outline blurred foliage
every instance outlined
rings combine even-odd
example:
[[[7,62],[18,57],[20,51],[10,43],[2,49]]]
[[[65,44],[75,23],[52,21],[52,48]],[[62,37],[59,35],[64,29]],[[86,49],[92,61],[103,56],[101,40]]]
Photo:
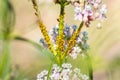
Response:
[[[13,33],[14,28],[15,16],[14,11],[9,1],[7,0],[0,0],[0,9],[1,7],[0,12],[0,39],[2,39],[3,45],[2,43],[3,50],[1,54],[0,52],[1,57],[0,55],[0,80],[25,80],[23,79],[28,80],[24,78],[26,77],[23,75],[25,75],[24,71],[22,74],[21,71],[23,70],[19,71],[20,69],[18,67],[14,67],[13,69],[11,62],[10,55],[10,44],[11,40],[13,37],[12,33]],[[46,50],[38,44],[29,40],[18,36],[14,36],[14,39],[24,41],[30,43],[35,46],[38,50],[42,51],[42,53],[48,54],[50,56],[51,53],[47,50]],[[52,60],[52,55],[51,58]]]
[[[10,53],[11,42],[13,39],[22,41],[27,42],[31,44],[41,52],[48,56],[53,60],[53,56],[51,54],[48,50],[44,48],[40,45],[39,44],[27,39],[21,37],[14,34],[13,34],[15,19],[15,13],[13,8],[9,0],[0,0],[0,9],[1,7],[0,12],[0,40],[2,40],[2,49],[3,49],[1,54],[0,52],[1,57],[0,55],[0,80],[28,80],[24,77],[26,77],[24,73],[25,72],[20,72],[22,71],[19,67],[19,65],[18,65],[14,67],[12,67],[13,65],[11,64]]]
[[[15,19],[15,15],[12,5],[11,7],[11,3],[7,0],[0,0],[0,4],[1,10],[0,8],[0,13],[1,17],[0,15],[1,29],[2,34],[3,32],[4,38],[4,39],[8,37],[8,35],[12,32],[14,28]]]
[[[111,61],[110,61],[108,70],[109,74],[109,79],[112,80],[119,80],[120,78],[120,70],[119,72],[120,68],[120,56],[117,57],[116,57]]]
[[[3,44],[3,49],[2,54],[0,54],[1,55],[0,62],[0,78],[2,78],[4,80],[9,80],[9,76],[11,67],[9,66],[11,66],[10,63],[10,56],[9,52],[10,42],[10,37],[9,37],[11,33],[13,30],[13,28],[15,20],[14,11],[9,1],[7,0],[0,0],[0,9],[1,7],[0,12],[0,32],[1,36],[0,34],[1,37],[0,37],[3,41],[2,40]]]
[[[35,72],[34,71],[26,74],[26,71],[20,69],[19,66],[20,65],[14,65],[14,68],[12,64],[11,65],[10,52],[11,42],[14,38],[14,40],[18,40],[26,42],[32,44],[39,52],[40,53],[44,54],[51,57],[49,58],[52,60],[53,60],[53,56],[48,50],[44,48],[39,44],[30,40],[24,38],[20,36],[15,36],[17,35],[13,34],[14,29],[15,17],[15,13],[13,8],[9,0],[0,0],[0,41],[2,41],[2,43],[1,42],[0,46],[2,45],[2,53],[0,53],[0,80],[32,80],[35,78],[32,76]],[[120,36],[118,36],[119,32],[120,32],[119,25],[120,20],[116,20],[113,18],[111,18],[109,22],[108,20],[107,23],[103,26],[105,26],[103,29],[99,30],[95,30],[95,28],[94,27],[89,30],[90,36],[92,35],[92,37],[88,39],[92,40],[90,42],[90,49],[88,55],[89,53],[91,57],[92,56],[93,65],[95,70],[99,70],[105,66],[100,66],[105,64],[103,64],[103,63],[107,62],[103,60],[104,54],[103,56],[105,49],[106,49],[110,46],[116,42],[117,42],[120,40]],[[120,74],[119,70],[120,70],[120,57],[113,59],[106,68],[107,68],[110,76],[110,80],[117,80],[116,78],[116,74],[119,79],[119,74]],[[88,66],[89,62],[89,59],[86,57],[79,57],[78,60],[72,61],[70,58],[69,62],[71,62],[75,65],[73,66],[78,66],[80,67],[82,72],[87,73],[88,69],[84,66]],[[118,11],[114,16],[118,17],[119,16],[116,16],[120,14],[120,11]],[[109,17],[110,16],[114,13],[110,12],[112,13],[109,13]],[[98,55],[99,53],[103,53],[102,56]],[[115,24],[111,22],[111,21],[115,21],[116,23]],[[43,68],[47,66],[46,64],[46,66],[42,66]],[[115,12],[115,10],[112,11]],[[39,60],[38,63],[40,62]],[[38,69],[37,67],[37,69],[36,72]],[[41,62],[43,62],[42,60]],[[111,27],[112,26],[114,27]]]

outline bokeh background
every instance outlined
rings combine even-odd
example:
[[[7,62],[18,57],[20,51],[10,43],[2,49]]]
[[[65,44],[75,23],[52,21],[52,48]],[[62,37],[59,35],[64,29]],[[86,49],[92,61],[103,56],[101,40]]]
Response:
[[[108,8],[107,19],[106,21],[102,23],[102,27],[101,29],[97,29],[95,25],[96,23],[94,22],[90,28],[85,28],[85,27],[82,29],[88,31],[89,35],[89,39],[88,43],[90,44],[90,49],[88,52],[92,57],[93,64],[94,70],[94,80],[119,80],[120,78],[120,19],[120,0],[104,0],[104,1],[107,5]],[[13,71],[17,72],[18,70],[20,74],[20,75],[26,79],[16,79],[19,80],[35,80],[37,74],[42,70],[48,67],[50,62],[49,58],[43,55],[42,54],[41,52],[32,45],[28,43],[16,40],[12,40],[10,43],[10,55]],[[15,20],[14,31],[12,31],[13,34],[21,36],[25,38],[33,41],[39,44],[39,41],[42,36],[39,28],[36,23],[37,19],[35,15],[34,14],[34,10],[32,4],[30,0],[9,0],[12,5],[15,12]],[[39,0],[39,6],[41,13],[42,19],[48,30],[53,27],[58,23],[56,19],[58,18],[59,14],[59,6],[54,4],[51,0]],[[66,23],[70,24],[70,25],[74,24],[78,24],[78,22],[74,21],[74,11],[72,6],[67,6],[65,11],[66,11],[65,19]],[[3,41],[1,39],[0,42],[0,56],[2,56],[3,47],[2,45]],[[0,78],[0,80],[2,80],[2,78]],[[79,64],[79,63],[80,62],[76,63]],[[18,69],[17,70],[17,71],[14,70]]]

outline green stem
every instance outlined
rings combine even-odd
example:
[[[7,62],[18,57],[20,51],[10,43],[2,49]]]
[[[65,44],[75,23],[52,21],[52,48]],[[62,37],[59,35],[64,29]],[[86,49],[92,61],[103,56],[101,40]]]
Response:
[[[64,0],[62,0],[60,4],[60,9],[61,7],[60,11],[60,15],[59,28],[59,35],[61,36],[63,34],[64,24],[64,16],[65,12],[64,11],[65,5],[63,4],[65,4]]]
[[[60,15],[64,15],[64,11],[65,5],[64,4],[66,3],[62,2],[61,1],[60,7],[61,5]]]
[[[10,48],[9,50],[10,46],[10,41],[8,40],[4,40],[3,43],[3,51],[1,55],[2,55],[0,63],[0,77],[2,77],[4,79],[9,72],[11,67],[10,62]]]
[[[52,62],[49,69],[47,77],[47,80],[50,80],[50,76],[52,69],[52,67],[54,62]]]
[[[89,76],[90,80],[93,80],[93,69],[91,57],[87,54],[86,55],[87,61],[89,73]]]
[[[62,64],[62,58],[61,57],[64,50],[64,17],[65,11],[64,13],[65,5],[65,1],[63,0],[61,0],[60,5],[60,13],[59,18],[60,16],[59,21],[59,33],[58,31],[59,35],[58,33],[56,44],[57,44],[57,55],[58,55],[57,59],[60,65]]]

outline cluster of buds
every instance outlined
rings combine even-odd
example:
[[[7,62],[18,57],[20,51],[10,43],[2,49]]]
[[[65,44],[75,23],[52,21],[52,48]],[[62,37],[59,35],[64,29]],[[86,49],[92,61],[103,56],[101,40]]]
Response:
[[[78,68],[72,68],[72,65],[68,63],[63,63],[62,66],[63,67],[61,67],[56,64],[53,65],[51,72],[49,75],[49,80],[89,80],[89,77],[85,74],[81,73],[80,69]],[[43,70],[40,74],[37,75],[37,80],[48,80],[48,71],[47,70]]]
[[[85,0],[79,1],[80,0],[76,1],[73,1],[73,4],[75,8],[74,10],[75,12],[75,20],[84,21],[86,26],[89,27],[91,22],[91,21],[100,20],[105,20],[106,18],[107,8],[105,4],[102,5],[102,1],[100,0]]]
[[[71,50],[69,54],[69,56],[70,56],[74,59],[76,59],[78,54],[81,53],[83,53],[88,50],[86,49],[89,49],[89,45],[87,43],[88,37],[88,33],[86,31],[82,31],[84,32],[79,33],[79,37],[78,35],[76,39],[76,44]],[[69,26],[68,24],[64,24],[65,28],[64,29],[65,38],[64,36],[65,45],[64,43],[64,49],[66,49],[68,45],[68,43],[71,37],[78,27],[79,26],[75,25]],[[52,40],[51,40],[53,44],[55,51],[57,49],[56,40],[58,35],[59,27],[57,24],[55,27],[52,27],[54,28],[49,31],[49,35]],[[41,37],[40,41],[44,47],[48,48],[48,46],[44,39],[42,38]]]

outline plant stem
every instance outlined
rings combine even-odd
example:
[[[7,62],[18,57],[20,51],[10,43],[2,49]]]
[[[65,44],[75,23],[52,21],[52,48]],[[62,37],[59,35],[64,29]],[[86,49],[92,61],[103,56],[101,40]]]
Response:
[[[9,51],[10,45],[10,41],[8,40],[4,40],[3,43],[3,49],[2,56],[0,64],[0,77],[5,78],[6,76],[9,72],[11,67],[10,64],[10,49]]]
[[[90,80],[93,80],[93,69],[91,57],[87,54],[86,55],[87,61],[89,73],[89,76]]]
[[[48,80],[50,80],[50,76],[52,69],[53,63],[55,62],[51,62],[51,64],[48,72],[47,79]]]
[[[64,0],[61,0],[60,5],[60,13],[59,17],[60,15],[59,22],[59,30],[56,43],[57,45],[57,51],[58,57],[57,58],[59,59],[57,59],[60,65],[62,62],[61,56],[63,55],[64,47],[64,16],[65,12],[64,11],[65,7],[64,3],[65,4]]]
[[[48,34],[48,30],[47,32],[46,27],[41,20],[39,8],[38,10],[38,6],[36,0],[32,0],[33,6],[35,10],[35,14],[38,18],[38,21],[39,27],[42,33],[47,44],[50,51],[55,55],[57,54],[53,47],[53,45],[51,41],[50,40],[50,36]]]
[[[76,39],[78,36],[83,26],[84,22],[80,22],[82,23],[80,24],[78,29],[74,32],[68,43],[68,46],[63,57],[64,57],[70,52],[72,48],[76,43]]]

